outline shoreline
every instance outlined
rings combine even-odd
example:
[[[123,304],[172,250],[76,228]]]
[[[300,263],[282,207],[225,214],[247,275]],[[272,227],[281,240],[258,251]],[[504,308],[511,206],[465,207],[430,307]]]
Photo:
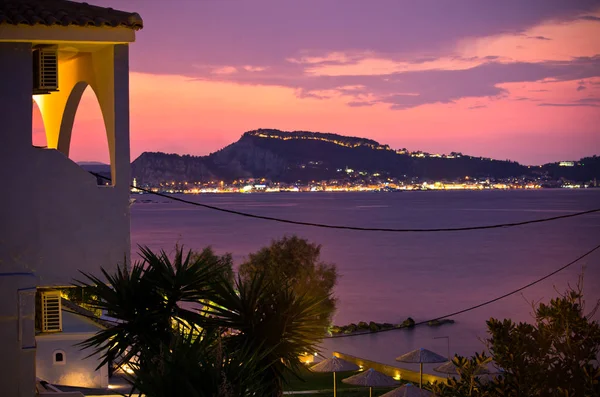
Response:
[[[324,339],[334,339],[342,337],[346,337],[370,334],[375,334],[390,331],[404,329],[412,329],[416,327],[415,321],[409,316],[405,321],[399,324],[385,323],[377,323],[372,321],[368,323],[364,322],[360,322],[357,324],[353,323],[343,326],[339,326],[335,325],[331,326]],[[430,327],[438,327],[445,324],[454,324],[456,320],[450,319],[442,319],[438,320],[431,320],[426,323],[421,323],[418,325],[426,325]]]
[[[202,195],[214,195],[233,194],[237,195],[270,194],[278,193],[283,194],[287,193],[302,194],[306,194],[315,193],[319,194],[330,193],[336,194],[347,193],[384,193],[388,194],[393,193],[422,192],[480,192],[501,191],[505,192],[526,191],[600,191],[600,187],[569,187],[557,187],[547,188],[541,187],[539,188],[494,188],[472,189],[402,189],[394,191],[376,190],[325,190],[305,191],[301,190],[297,191],[291,190],[263,191],[241,192],[243,191],[209,191],[195,192],[167,190],[154,190],[151,192],[130,192],[130,196],[138,196],[153,195],[153,193],[166,194],[178,194],[199,196]],[[150,200],[139,200],[144,202]]]

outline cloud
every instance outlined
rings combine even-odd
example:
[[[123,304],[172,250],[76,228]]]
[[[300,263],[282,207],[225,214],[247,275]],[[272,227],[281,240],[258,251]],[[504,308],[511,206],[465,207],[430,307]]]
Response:
[[[213,69],[211,72],[212,74],[221,75],[225,75],[237,73],[237,68],[232,66],[221,66],[223,67],[218,67]]]
[[[467,108],[470,109],[472,110],[475,109],[487,108],[487,106],[485,105],[474,105],[476,106],[471,106]]]
[[[578,18],[579,20],[594,21],[600,22],[600,17],[591,15],[586,15]]]
[[[575,102],[580,103],[599,103],[600,105],[600,98],[596,97],[589,97],[585,98],[579,99]]]
[[[584,90],[587,88],[583,85],[579,85],[576,90],[579,92]]]
[[[542,103],[537,105],[537,106],[544,107],[600,107],[600,105],[591,103]]]
[[[268,68],[265,67],[248,65],[244,65],[243,68],[245,70],[251,72],[259,72],[264,71]]]
[[[330,96],[314,92],[309,92],[302,89],[297,89],[295,92],[296,97],[301,98],[309,98],[322,100],[331,98],[330,97]]]
[[[486,0],[466,0],[441,4],[436,0],[381,0],[374,2],[338,0],[319,1],[311,0],[293,2],[276,0],[263,0],[255,2],[205,1],[178,1],[177,23],[165,15],[165,2],[145,1],[132,7],[138,7],[148,25],[131,46],[131,70],[145,73],[186,75],[194,62],[221,65],[251,65],[272,66],[289,58],[297,58],[308,49],[317,54],[354,51],[403,56],[414,59],[455,55],[456,44],[462,40],[523,32],[548,21],[573,21],[582,15],[587,19],[598,10],[598,0],[563,1],[559,0]],[[123,8],[134,0],[100,0]],[[180,40],[188,36],[191,40]]]
[[[527,38],[532,39],[547,41],[551,41],[553,39],[543,36],[530,36]]]
[[[532,90],[527,90],[530,92],[549,92],[549,90],[545,89],[536,89]]]
[[[549,61],[533,63],[521,62],[513,62],[509,63],[496,61],[486,62],[470,68],[459,70],[432,70],[396,72],[379,75],[315,75],[307,74],[307,65],[287,62],[270,67],[268,71],[249,72],[240,67],[236,73],[214,75],[205,72],[201,80],[219,81],[253,85],[265,85],[287,87],[294,89],[298,97],[325,99],[334,96],[343,96],[348,98],[349,102],[367,102],[388,104],[392,109],[400,110],[435,103],[451,103],[462,98],[502,97],[507,95],[508,91],[500,86],[505,83],[528,82],[555,82],[587,79],[591,77],[600,77],[600,55],[593,57],[578,57],[568,61]]]
[[[347,102],[346,104],[351,107],[367,107],[375,105],[375,103],[374,102],[358,101],[350,101],[352,102]]]

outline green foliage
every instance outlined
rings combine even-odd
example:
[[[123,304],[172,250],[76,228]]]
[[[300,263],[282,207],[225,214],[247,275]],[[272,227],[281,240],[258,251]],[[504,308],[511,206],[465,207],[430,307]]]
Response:
[[[359,322],[358,325],[353,323],[343,326],[338,326],[334,325],[330,326],[329,331],[332,335],[343,334],[349,334],[355,332],[363,332],[367,331],[374,332],[381,330],[396,328],[400,328],[403,327],[399,324],[395,325],[390,323],[378,323],[372,321],[368,323],[364,322]]]
[[[172,260],[164,251],[156,254],[147,248],[141,248],[142,262],[134,264],[130,271],[120,266],[113,274],[102,269],[102,277],[85,274],[87,281],[78,284],[90,291],[94,308],[107,311],[117,320],[115,326],[101,331],[80,345],[101,357],[100,366],[110,361],[117,361],[127,365],[133,370],[132,385],[136,392],[151,397],[163,397],[176,395],[197,396],[281,396],[285,376],[297,374],[300,365],[299,356],[305,351],[316,351],[316,345],[324,335],[323,317],[325,313],[323,302],[329,296],[298,294],[290,284],[278,285],[276,289],[265,275],[258,272],[247,278],[232,281],[230,276],[231,258],[216,256],[209,249],[195,255],[177,246]]]
[[[238,351],[231,354],[222,349],[220,333],[213,330],[201,329],[198,334],[193,334],[180,329],[175,331],[173,337],[168,345],[162,341],[158,341],[160,353],[153,357],[142,356],[139,360],[129,361],[129,366],[133,371],[132,388],[147,396],[169,396],[218,397],[243,396],[250,390],[259,394],[265,393],[258,381],[258,366],[260,359],[260,352]]]
[[[231,283],[234,283],[233,260],[232,256],[229,252],[223,255],[216,255],[211,247],[207,247],[200,251],[192,251],[191,256],[192,261],[200,261],[217,262],[220,264],[220,268],[222,272],[221,277]]]
[[[369,329],[371,332],[375,332],[379,330],[380,330],[380,325],[376,323],[371,321],[369,324]]]
[[[508,319],[502,320],[490,319],[487,323],[489,332],[488,347],[493,359],[502,372],[486,384],[481,383],[474,371],[485,356],[477,356],[469,361],[457,356],[454,362],[459,367],[460,378],[452,380],[446,385],[435,385],[437,391],[440,396],[475,396],[479,397],[514,396],[600,396],[600,370],[598,359],[600,352],[600,325],[592,317],[599,305],[588,314],[584,314],[584,304],[580,281],[576,289],[569,288],[564,295],[551,300],[548,304],[540,303],[535,310],[535,324],[515,323]]]
[[[91,294],[90,289],[79,286],[75,287],[65,288],[61,290],[61,295],[65,298],[75,303],[79,306],[93,313],[95,316],[100,317],[102,314],[101,310],[97,309],[91,304],[97,297]]]
[[[257,274],[264,274],[267,280],[276,288],[288,285],[292,287],[296,293],[314,297],[321,300],[324,309],[323,322],[325,326],[329,325],[332,316],[336,308],[336,299],[332,296],[333,289],[337,282],[338,275],[336,265],[324,263],[320,259],[321,246],[309,242],[305,239],[294,236],[275,240],[268,246],[249,256],[248,260],[240,265],[239,272],[240,276],[246,280]]]
[[[321,319],[325,309],[323,302],[324,297],[298,293],[289,285],[280,285],[276,289],[263,275],[255,274],[250,278],[236,280],[235,288],[224,284],[213,301],[215,305],[211,311],[215,316],[216,324],[221,327],[238,331],[223,339],[223,346],[226,351],[244,350],[265,352],[261,361],[260,383],[265,391],[262,395],[269,396],[280,396],[283,390],[283,381],[291,375],[297,374],[302,365],[299,358],[305,351],[318,351],[317,345],[326,331]]]
[[[494,387],[507,395],[585,396],[600,395],[600,386],[598,382],[598,356],[600,352],[600,324],[584,314],[584,308],[582,290],[569,290],[562,296],[551,300],[549,304],[540,303],[535,312],[535,325],[522,323],[516,324],[509,320],[500,321],[492,319],[487,322],[490,335],[489,348],[496,362],[505,372],[495,383]]]
[[[482,381],[479,377],[484,372],[487,365],[493,358],[487,357],[485,353],[480,354],[476,352],[476,355],[469,359],[456,355],[452,361],[457,368],[459,378],[454,377],[448,380],[447,384],[435,382],[433,386],[433,390],[436,395],[441,397],[460,396],[487,396],[488,385]]]

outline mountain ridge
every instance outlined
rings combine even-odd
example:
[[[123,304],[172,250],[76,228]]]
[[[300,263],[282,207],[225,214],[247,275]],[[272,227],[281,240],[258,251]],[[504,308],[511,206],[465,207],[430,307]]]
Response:
[[[557,163],[551,163],[540,166],[525,166],[513,161],[470,156],[455,152],[448,154],[431,154],[421,151],[411,152],[405,149],[395,150],[372,139],[345,136],[337,134],[305,131],[283,131],[275,129],[257,129],[243,133],[239,140],[217,151],[205,156],[181,155],[172,153],[144,152],[132,163],[132,174],[140,184],[152,185],[168,181],[177,182],[198,182],[221,181],[230,182],[237,179],[262,178],[280,182],[308,182],[314,180],[338,179],[348,177],[347,168],[356,171],[361,176],[378,176],[394,178],[457,179],[465,176],[499,178],[547,175],[558,178],[562,177],[577,180],[590,180],[600,176],[600,162],[596,156],[584,159],[588,165],[583,162],[573,162],[572,166],[561,166]]]

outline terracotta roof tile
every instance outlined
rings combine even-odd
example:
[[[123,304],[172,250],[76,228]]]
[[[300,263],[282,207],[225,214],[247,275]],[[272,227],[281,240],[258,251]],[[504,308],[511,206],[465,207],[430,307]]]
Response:
[[[136,30],[143,29],[143,21],[139,14],[127,12],[66,0],[0,0],[0,24],[8,24],[17,25],[24,24],[29,25],[62,26],[125,27]]]

